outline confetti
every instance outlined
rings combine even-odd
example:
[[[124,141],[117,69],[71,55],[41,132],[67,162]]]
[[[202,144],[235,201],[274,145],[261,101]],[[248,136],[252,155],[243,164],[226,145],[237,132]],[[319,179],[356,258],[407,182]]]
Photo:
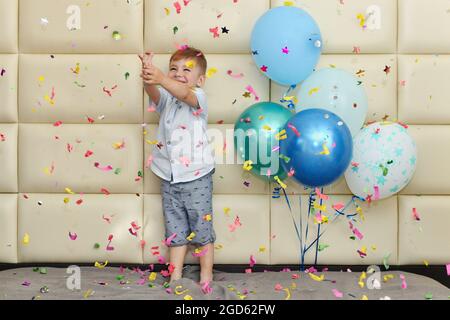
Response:
[[[186,240],[190,241],[194,240],[193,239],[196,235],[196,233],[195,232],[191,232],[190,234],[186,239]]]
[[[211,78],[212,76],[218,72],[217,68],[211,68],[207,70],[206,74],[207,78]]]
[[[232,70],[228,70],[227,73],[230,76],[234,78],[239,79],[244,77],[244,74],[242,73],[237,74],[233,74],[233,71]]]
[[[219,38],[220,36],[219,31],[219,27],[217,26],[213,28],[209,28],[209,32],[213,34],[213,38]]]
[[[96,261],[94,265],[96,268],[100,269],[104,269],[108,264],[108,260],[106,260],[103,264],[99,262]]]
[[[117,41],[120,41],[122,38],[122,36],[119,31],[113,31],[112,36],[113,39]]]
[[[402,280],[401,287],[403,289],[407,289],[407,285],[405,276],[402,274],[400,274],[400,279]]]
[[[420,213],[418,213],[416,208],[412,208],[412,213],[414,220],[419,221],[421,220],[419,214]]]
[[[97,168],[103,171],[109,171],[113,169],[114,168],[110,165],[102,167],[100,167],[100,165],[97,161],[96,163],[95,161],[94,166]]]
[[[166,239],[165,238],[164,243],[166,246],[170,246],[170,245],[172,241],[177,235],[178,234],[174,233]]]
[[[320,282],[324,280],[324,276],[323,273],[320,277],[316,275],[315,275],[312,273],[308,273],[308,274],[312,280]]]
[[[253,87],[251,85],[247,85],[245,89],[253,95],[255,99],[255,101],[259,101],[260,99]]]
[[[70,240],[76,240],[77,238],[77,234],[75,233],[69,232],[69,236]]]
[[[241,224],[239,216],[236,216],[235,220],[234,220],[233,224],[229,225],[228,226],[230,232],[233,232],[239,227],[243,225]]]
[[[250,258],[250,267],[253,267],[256,263],[256,261],[253,255],[251,255]]]
[[[30,237],[28,233],[25,233],[23,237],[22,242],[24,245],[28,245],[30,241]]]
[[[336,298],[341,298],[343,297],[343,293],[336,289],[332,289],[332,291]]]

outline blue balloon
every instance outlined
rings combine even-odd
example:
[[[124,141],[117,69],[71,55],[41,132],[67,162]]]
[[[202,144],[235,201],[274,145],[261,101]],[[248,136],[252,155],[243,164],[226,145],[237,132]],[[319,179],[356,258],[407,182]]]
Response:
[[[302,9],[290,6],[282,6],[271,9],[258,19],[253,29],[251,37],[251,48],[254,60],[259,69],[262,71],[271,79],[282,85],[296,85],[305,79],[313,72],[321,53],[322,43],[321,33],[318,26],[312,17]]]
[[[293,177],[298,182],[309,187],[322,187],[331,184],[343,175],[350,163],[353,150],[353,143],[352,136],[349,129],[342,119],[335,114],[329,111],[321,109],[309,109],[295,114],[286,124],[285,129],[287,133],[287,138],[280,141],[280,153],[289,158],[281,163],[286,172],[294,171]]]

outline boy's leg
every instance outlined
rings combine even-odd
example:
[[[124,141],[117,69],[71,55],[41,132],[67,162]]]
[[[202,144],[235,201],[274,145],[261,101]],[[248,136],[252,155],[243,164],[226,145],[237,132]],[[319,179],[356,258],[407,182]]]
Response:
[[[173,265],[175,267],[173,273],[172,273],[170,278],[170,282],[178,280],[182,278],[182,271],[185,257],[187,250],[187,245],[182,245],[184,246],[180,246],[170,247],[169,251],[170,261]]]
[[[200,247],[200,249],[203,253],[203,250],[207,250],[206,253],[199,258],[200,262],[201,271],[200,272],[200,284],[203,284],[207,282],[211,282],[213,279],[213,274],[214,252],[214,243],[210,243],[202,247]]]

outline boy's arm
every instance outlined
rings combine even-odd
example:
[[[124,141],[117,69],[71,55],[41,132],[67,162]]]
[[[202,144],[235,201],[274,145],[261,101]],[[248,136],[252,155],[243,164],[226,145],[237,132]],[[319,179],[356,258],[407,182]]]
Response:
[[[156,85],[152,85],[144,84],[144,88],[146,92],[155,105],[158,105],[160,100],[160,92],[157,86]]]
[[[161,82],[161,85],[171,94],[177,99],[186,103],[190,106],[196,109],[200,108],[197,97],[192,88],[185,84],[181,83],[166,76],[165,76]]]

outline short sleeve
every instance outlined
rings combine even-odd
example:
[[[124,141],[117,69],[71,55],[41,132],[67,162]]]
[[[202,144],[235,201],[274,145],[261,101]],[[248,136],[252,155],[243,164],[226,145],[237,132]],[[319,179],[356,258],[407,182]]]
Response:
[[[160,97],[159,102],[156,106],[156,110],[160,115],[164,109],[166,105],[170,95],[168,91],[162,87],[158,87],[158,89],[160,93]]]
[[[203,89],[199,88],[196,88],[195,90],[196,98],[197,96],[198,106],[202,109],[202,113],[201,111],[200,116],[205,118],[206,119],[207,119],[208,113],[208,108],[206,94]]]

